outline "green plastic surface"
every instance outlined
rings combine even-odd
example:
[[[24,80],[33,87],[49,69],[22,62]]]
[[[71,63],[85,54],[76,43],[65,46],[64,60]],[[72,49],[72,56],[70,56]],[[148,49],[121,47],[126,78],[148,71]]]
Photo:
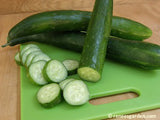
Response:
[[[21,120],[86,120],[95,119],[95,120],[99,119],[108,118],[108,114],[116,114],[120,115],[138,112],[156,108],[160,108],[160,70],[148,71],[128,66],[106,60],[105,63],[102,78],[99,82],[96,83],[86,82],[88,86],[91,96],[90,98],[93,98],[105,96],[132,91],[138,93],[139,97],[131,99],[120,101],[109,103],[98,105],[93,105],[88,102],[84,105],[80,106],[73,106],[69,105],[64,101],[58,105],[53,108],[49,109],[44,108],[37,102],[36,98],[36,94],[40,86],[37,86],[31,83],[27,76],[27,71],[25,67],[21,67]],[[54,59],[62,61],[66,59],[75,59],[79,60],[81,54],[70,51],[51,46],[47,45],[37,44],[41,49],[45,53]]]

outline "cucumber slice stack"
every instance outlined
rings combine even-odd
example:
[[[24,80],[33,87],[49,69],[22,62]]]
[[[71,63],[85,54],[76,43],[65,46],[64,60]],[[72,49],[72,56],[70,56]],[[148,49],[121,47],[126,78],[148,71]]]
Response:
[[[26,67],[29,67],[34,57],[35,57],[39,54],[41,54],[41,51],[36,51],[31,53],[27,56],[27,58],[25,64]]]
[[[26,61],[26,60],[29,54],[35,52],[40,51],[40,49],[35,47],[32,47],[30,48],[25,51],[24,52],[21,57],[21,59],[24,66]]]
[[[16,60],[14,61],[18,64],[16,65],[22,65],[20,57],[20,53],[18,52],[17,52],[14,59]]]
[[[43,107],[48,108],[54,107],[55,105],[59,104],[62,100],[62,94],[64,98],[64,99],[68,104],[73,105],[81,105],[85,103],[89,100],[89,92],[87,87],[83,81],[70,78],[66,79],[68,75],[76,74],[79,67],[79,62],[76,60],[68,59],[70,60],[65,60],[62,62],[55,60],[51,59],[49,56],[42,52],[40,48],[37,45],[33,44],[28,44],[19,52],[15,54],[15,60],[18,65],[23,65],[27,69],[29,78],[31,82],[37,85],[41,85],[42,86],[39,90],[37,94],[37,100]],[[60,93],[63,91],[63,94]]]
[[[51,58],[47,55],[43,53],[37,45],[31,44],[26,45],[22,50],[21,49],[20,56],[21,60],[23,65],[27,67],[28,69],[29,67],[32,63],[34,63],[42,60],[46,61],[49,61]]]

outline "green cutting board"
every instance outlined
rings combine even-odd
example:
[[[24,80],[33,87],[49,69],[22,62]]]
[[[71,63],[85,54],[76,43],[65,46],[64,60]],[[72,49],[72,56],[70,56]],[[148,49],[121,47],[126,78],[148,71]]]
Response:
[[[156,108],[160,108],[160,70],[153,71],[149,71],[136,68],[124,65],[110,61],[106,60],[104,66],[103,75],[102,73],[102,78],[99,82],[95,83],[85,82],[88,86],[90,93],[90,98],[94,98],[99,97],[111,95],[127,92],[133,92],[138,93],[139,97],[131,99],[120,101],[109,103],[98,105],[93,105],[88,102],[84,105],[80,106],[70,106],[64,101],[55,107],[50,109],[45,109],[39,105],[36,99],[36,93],[40,87],[32,84],[27,77],[27,70],[23,67],[21,67],[21,120],[82,120],[99,119],[108,118],[108,115],[112,114],[116,114],[120,115],[138,112]],[[36,44],[41,48],[43,52],[50,56],[53,59],[59,60],[61,61],[65,59],[75,59],[79,60],[81,54],[70,51],[51,46],[48,45]]]

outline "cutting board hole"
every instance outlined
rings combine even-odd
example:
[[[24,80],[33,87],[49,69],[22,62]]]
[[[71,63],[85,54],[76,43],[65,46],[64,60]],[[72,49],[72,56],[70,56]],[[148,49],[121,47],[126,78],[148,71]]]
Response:
[[[93,105],[97,105],[109,103],[119,101],[130,99],[131,99],[135,98],[139,96],[137,93],[133,92],[126,92],[128,93],[124,93],[113,95],[103,97],[95,98],[90,100],[89,103]]]

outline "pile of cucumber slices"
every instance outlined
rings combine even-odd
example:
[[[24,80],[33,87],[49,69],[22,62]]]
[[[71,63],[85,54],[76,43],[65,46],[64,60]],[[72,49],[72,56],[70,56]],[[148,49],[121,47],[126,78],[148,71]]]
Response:
[[[58,104],[62,101],[62,93],[61,93],[63,90],[63,97],[68,104],[73,105],[81,105],[85,103],[89,100],[89,92],[87,87],[83,81],[70,78],[66,78],[69,76],[67,75],[71,75],[75,74],[79,66],[79,62],[76,60],[64,60],[63,62],[56,60],[52,59],[41,50],[37,45],[33,44],[29,44],[22,48],[20,52],[16,53],[15,58],[15,60],[18,65],[22,65],[25,66],[28,71],[28,75],[30,80],[35,84],[39,85],[43,85],[39,90],[37,94],[37,99],[40,104],[44,107],[50,108],[53,107]]]

